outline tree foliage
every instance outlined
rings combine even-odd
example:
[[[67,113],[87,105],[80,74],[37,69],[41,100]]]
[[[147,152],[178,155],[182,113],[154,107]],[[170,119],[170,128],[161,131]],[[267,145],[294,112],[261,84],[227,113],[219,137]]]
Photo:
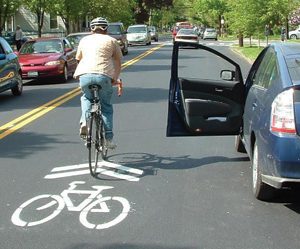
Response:
[[[1,5],[0,12],[0,36],[1,34],[1,33],[4,28],[5,23],[10,16],[14,14],[16,10],[20,5],[20,0],[0,0],[0,7]]]
[[[38,34],[39,37],[41,37],[42,33],[42,29],[44,25],[44,21],[45,13],[50,13],[53,9],[53,1],[51,0],[22,0],[21,3],[28,9],[32,12],[36,14],[37,18]]]
[[[152,11],[159,10],[165,8],[169,8],[173,6],[173,0],[135,0],[134,16],[137,23],[147,23],[152,14]]]

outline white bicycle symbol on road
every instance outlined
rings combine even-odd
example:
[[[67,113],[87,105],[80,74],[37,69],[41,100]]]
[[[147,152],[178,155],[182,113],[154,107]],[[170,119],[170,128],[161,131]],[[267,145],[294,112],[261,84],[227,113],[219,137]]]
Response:
[[[35,226],[45,223],[56,217],[64,208],[66,206],[69,211],[80,212],[79,219],[84,226],[90,229],[105,229],[113,226],[125,219],[130,210],[130,206],[128,200],[122,197],[116,196],[109,196],[103,197],[100,193],[104,190],[112,189],[114,187],[108,186],[92,186],[93,190],[82,190],[76,189],[77,185],[84,184],[86,183],[83,181],[74,181],[69,184],[69,188],[64,190],[60,195],[55,195],[45,194],[34,197],[23,203],[20,207],[16,209],[11,218],[12,222],[14,225],[23,227],[28,226],[28,227]],[[113,220],[104,222],[99,224],[95,224],[88,221],[88,216],[94,213],[112,213],[111,210],[107,204],[107,202],[114,203],[111,205],[121,205],[121,212],[118,211],[116,216]],[[21,219],[23,213],[31,207],[36,206],[41,201],[45,202],[47,200],[46,204],[38,205],[33,212],[43,212],[46,210],[54,211],[51,213],[46,213],[44,217],[34,221],[27,222]],[[89,196],[76,206],[74,204],[69,196],[71,194],[81,195],[85,194]],[[115,215],[114,211],[113,215]]]

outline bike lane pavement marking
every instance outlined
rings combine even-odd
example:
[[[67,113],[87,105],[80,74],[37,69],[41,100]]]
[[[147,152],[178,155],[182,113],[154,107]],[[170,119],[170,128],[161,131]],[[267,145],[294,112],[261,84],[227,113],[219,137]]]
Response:
[[[143,175],[144,171],[139,169],[127,167],[122,165],[110,162],[104,161],[98,163],[100,164],[97,169],[96,173],[120,179],[129,181],[136,182],[140,180],[139,176]],[[66,166],[56,167],[52,169],[50,174],[48,174],[43,178],[46,179],[55,179],[68,177],[81,175],[90,174],[89,166],[88,162],[84,164],[72,165]],[[121,171],[121,174],[120,172],[116,171]]]
[[[80,88],[78,87],[67,93],[35,109],[1,126],[0,127],[0,140],[11,134],[15,132],[26,125],[30,123],[49,112],[59,106],[71,99],[72,99],[81,93]],[[132,65],[147,56],[164,46],[166,44],[162,44],[150,49],[136,57],[122,64],[122,70],[129,66]]]

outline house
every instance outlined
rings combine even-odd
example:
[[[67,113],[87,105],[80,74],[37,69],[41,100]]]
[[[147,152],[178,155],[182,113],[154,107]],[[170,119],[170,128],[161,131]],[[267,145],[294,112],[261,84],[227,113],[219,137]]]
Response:
[[[5,25],[4,32],[10,32],[15,31],[17,25],[20,25],[22,29],[24,34],[31,37],[37,37],[38,33],[37,16],[24,7],[20,7],[15,14],[15,15],[8,19]],[[56,15],[52,15],[46,13],[44,17],[44,24],[42,30],[42,36],[58,36],[60,37],[65,35],[66,29],[64,24],[62,18]]]

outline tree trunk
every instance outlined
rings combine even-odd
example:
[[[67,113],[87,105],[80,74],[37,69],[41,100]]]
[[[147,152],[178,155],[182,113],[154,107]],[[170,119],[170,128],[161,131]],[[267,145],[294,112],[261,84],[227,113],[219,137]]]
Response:
[[[241,33],[239,33],[239,47],[243,47],[244,45],[243,38],[243,34]]]

